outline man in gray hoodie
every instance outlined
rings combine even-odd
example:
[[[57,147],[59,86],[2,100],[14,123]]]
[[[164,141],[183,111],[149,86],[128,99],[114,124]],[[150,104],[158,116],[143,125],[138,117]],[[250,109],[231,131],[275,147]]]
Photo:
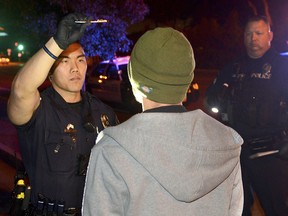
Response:
[[[187,111],[182,104],[194,76],[195,61],[192,46],[183,34],[171,28],[157,28],[147,32],[138,40],[133,49],[128,67],[129,78],[132,85],[134,96],[142,105],[143,113],[137,114],[118,126],[108,128],[100,133],[91,154],[84,193],[82,213],[86,215],[160,216],[190,215],[233,216],[241,215],[243,206],[243,193],[240,164],[239,160],[240,150],[243,141],[239,134],[232,129],[215,120],[200,110]]]

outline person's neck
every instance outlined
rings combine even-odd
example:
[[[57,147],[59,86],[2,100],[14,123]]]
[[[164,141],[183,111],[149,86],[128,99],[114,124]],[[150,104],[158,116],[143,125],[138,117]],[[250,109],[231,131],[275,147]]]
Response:
[[[166,106],[178,105],[182,105],[182,103],[172,104],[159,103],[154,101],[152,101],[146,98],[143,98],[142,107],[142,109],[143,111],[156,108]]]
[[[57,89],[54,88],[61,96],[67,103],[75,103],[80,102],[82,97],[81,96],[81,91],[75,92],[70,92],[65,90]]]

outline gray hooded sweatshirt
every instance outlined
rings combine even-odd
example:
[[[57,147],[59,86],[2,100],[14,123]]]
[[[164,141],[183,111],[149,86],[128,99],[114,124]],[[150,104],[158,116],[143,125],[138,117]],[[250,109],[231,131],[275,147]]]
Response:
[[[107,128],[99,134],[96,143],[92,151],[89,163],[84,194],[82,211],[82,215],[105,216],[121,215],[130,216],[229,216],[241,215],[243,204],[243,191],[239,158],[241,145],[243,141],[239,134],[232,129],[220,123],[200,110],[181,113],[143,113],[135,115],[125,122],[117,126]]]

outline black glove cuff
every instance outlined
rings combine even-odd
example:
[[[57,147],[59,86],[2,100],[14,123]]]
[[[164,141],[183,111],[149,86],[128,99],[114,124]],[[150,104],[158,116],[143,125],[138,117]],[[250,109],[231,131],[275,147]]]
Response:
[[[59,47],[63,50],[65,50],[68,46],[67,44],[66,46],[66,42],[64,46],[62,43],[55,37],[57,36],[53,36],[53,38]]]

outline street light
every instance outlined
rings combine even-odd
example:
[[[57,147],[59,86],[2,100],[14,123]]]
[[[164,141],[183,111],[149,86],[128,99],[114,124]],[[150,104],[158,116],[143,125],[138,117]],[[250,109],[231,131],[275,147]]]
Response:
[[[23,51],[24,50],[24,46],[21,44],[19,44],[17,48],[18,48],[19,51]]]
[[[9,35],[5,32],[3,31],[6,30],[2,27],[0,27],[0,37],[4,36],[8,36]]]
[[[15,47],[16,47],[18,51],[18,56],[17,54],[18,58],[19,63],[20,62],[22,57],[24,53],[24,45],[17,42],[15,42]]]

